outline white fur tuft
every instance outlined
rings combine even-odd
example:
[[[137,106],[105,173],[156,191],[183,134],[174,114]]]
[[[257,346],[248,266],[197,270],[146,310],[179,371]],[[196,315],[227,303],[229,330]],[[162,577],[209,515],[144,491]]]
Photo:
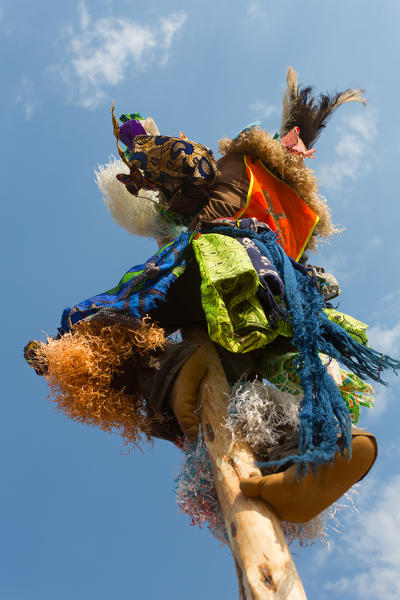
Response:
[[[160,192],[141,189],[138,196],[131,195],[122,183],[115,178],[117,174],[130,172],[122,160],[110,156],[110,162],[105,165],[100,165],[95,170],[96,182],[103,196],[104,201],[111,215],[117,224],[125,228],[129,233],[145,237],[152,237],[157,240],[172,239],[176,237],[182,232],[183,228],[168,222],[158,211],[156,206],[159,201]]]

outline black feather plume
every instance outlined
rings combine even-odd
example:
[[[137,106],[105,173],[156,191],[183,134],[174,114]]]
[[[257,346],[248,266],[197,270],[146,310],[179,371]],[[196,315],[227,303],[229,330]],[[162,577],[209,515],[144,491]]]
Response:
[[[300,88],[297,83],[297,75],[290,66],[287,73],[287,88],[284,96],[283,103],[282,122],[280,132],[281,138],[297,125],[300,129],[300,136],[307,149],[311,148],[318,138],[322,130],[326,125],[328,119],[335,109],[346,102],[359,101],[364,104],[367,104],[362,95],[364,91],[357,89],[348,89],[343,92],[338,92],[331,94],[322,94],[317,98],[312,95],[312,87]]]

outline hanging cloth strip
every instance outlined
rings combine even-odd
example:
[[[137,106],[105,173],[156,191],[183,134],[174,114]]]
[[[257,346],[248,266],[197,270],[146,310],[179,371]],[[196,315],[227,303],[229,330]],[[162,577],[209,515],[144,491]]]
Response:
[[[279,318],[283,319],[287,319],[287,313],[284,302],[284,286],[282,281],[270,262],[267,257],[263,256],[253,241],[248,238],[238,238],[238,240],[245,249],[259,278],[259,286],[257,291],[257,295],[261,302],[265,313],[268,317],[269,323],[273,328]],[[249,219],[245,219],[240,222],[249,221]]]
[[[247,156],[243,156],[250,183],[245,207],[234,216],[237,220],[247,217],[254,217],[266,224],[274,231],[279,232],[279,242],[283,247],[287,255],[298,261],[301,257],[318,222],[319,218],[309,206],[304,202],[293,188],[271,173],[260,160]]]

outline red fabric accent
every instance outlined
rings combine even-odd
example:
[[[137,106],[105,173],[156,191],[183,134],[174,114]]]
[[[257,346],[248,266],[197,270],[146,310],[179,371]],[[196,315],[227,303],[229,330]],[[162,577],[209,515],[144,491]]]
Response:
[[[304,157],[310,158],[314,158],[315,148],[308,150],[307,149],[304,144],[300,137],[300,131],[299,127],[295,126],[292,130],[285,135],[281,140],[281,146],[284,147],[289,151],[295,154],[300,154]]]

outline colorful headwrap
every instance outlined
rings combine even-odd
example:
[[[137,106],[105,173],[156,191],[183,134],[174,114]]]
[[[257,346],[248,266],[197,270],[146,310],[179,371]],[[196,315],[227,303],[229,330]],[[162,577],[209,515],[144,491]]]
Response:
[[[136,194],[141,187],[154,188],[160,189],[169,196],[175,193],[183,184],[206,185],[214,182],[219,172],[213,153],[204,145],[181,138],[157,135],[148,135],[140,121],[140,114],[124,114],[119,118],[123,125],[119,126],[114,114],[112,106],[112,114],[115,136],[117,140],[118,150],[122,160],[130,167],[130,173],[117,176],[130,192]],[[120,148],[119,139],[127,146],[125,151]]]

